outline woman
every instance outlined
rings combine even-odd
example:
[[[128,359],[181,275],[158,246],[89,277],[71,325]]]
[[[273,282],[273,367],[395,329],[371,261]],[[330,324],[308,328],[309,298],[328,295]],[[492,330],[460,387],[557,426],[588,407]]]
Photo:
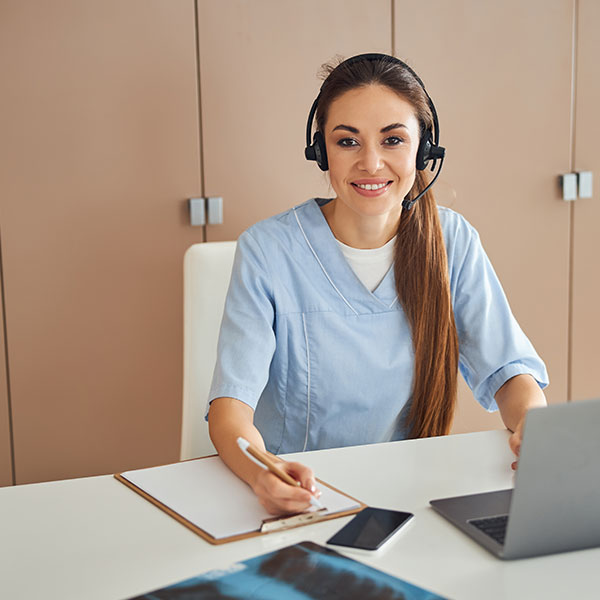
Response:
[[[303,486],[295,489],[248,461],[236,445],[238,435],[273,453],[290,452],[448,434],[456,402],[457,373],[459,368],[478,401],[489,411],[499,407],[504,423],[513,432],[509,445],[518,456],[523,421],[528,408],[546,404],[542,389],[547,383],[546,368],[516,322],[475,230],[456,212],[437,207],[422,170],[444,154],[437,144],[438,131],[436,111],[421,81],[408,66],[391,56],[369,54],[351,58],[329,71],[309,118],[309,133],[315,113],[316,133],[306,155],[329,173],[335,199],[314,199],[251,227],[240,237],[223,321],[208,413],[211,438],[224,462],[253,488],[263,505],[272,513],[300,511],[308,506],[311,494],[318,495],[311,470],[296,462],[284,466]]]

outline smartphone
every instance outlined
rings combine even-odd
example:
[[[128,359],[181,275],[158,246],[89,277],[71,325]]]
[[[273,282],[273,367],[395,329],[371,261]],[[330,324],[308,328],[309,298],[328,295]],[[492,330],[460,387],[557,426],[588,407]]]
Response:
[[[368,507],[360,512],[331,538],[326,543],[354,549],[374,551],[378,549],[387,541],[405,524],[414,516],[412,513]]]

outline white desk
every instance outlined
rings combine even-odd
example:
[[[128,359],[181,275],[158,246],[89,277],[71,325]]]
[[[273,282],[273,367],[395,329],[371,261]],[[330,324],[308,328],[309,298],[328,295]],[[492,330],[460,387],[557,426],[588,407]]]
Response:
[[[69,600],[122,599],[161,587],[203,572],[307,539],[321,544],[350,518],[345,518],[214,547],[108,475],[0,489],[0,596],[14,600],[39,598]],[[413,512],[416,517],[381,556],[364,558],[351,555],[382,570],[456,600],[598,598],[600,593],[600,549],[508,562],[499,561],[431,510],[427,502],[432,498],[504,488],[512,486],[511,457],[504,430],[447,437],[305,453],[300,457],[324,480],[371,505]]]

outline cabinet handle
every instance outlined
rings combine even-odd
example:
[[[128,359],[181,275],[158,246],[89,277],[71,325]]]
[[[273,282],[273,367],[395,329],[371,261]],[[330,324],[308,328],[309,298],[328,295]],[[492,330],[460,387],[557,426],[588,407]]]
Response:
[[[577,199],[578,195],[577,174],[575,173],[567,173],[560,176],[562,189],[563,201],[573,201]]]
[[[578,192],[579,198],[592,198],[593,190],[593,173],[590,171],[586,171],[584,172],[577,172],[578,186]]]
[[[223,197],[198,197],[189,199],[190,221],[191,226],[214,225],[223,223]]]

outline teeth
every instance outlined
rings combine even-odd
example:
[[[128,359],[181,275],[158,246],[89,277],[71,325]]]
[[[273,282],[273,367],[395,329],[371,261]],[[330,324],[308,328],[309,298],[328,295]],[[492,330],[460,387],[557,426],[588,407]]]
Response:
[[[386,183],[383,183],[379,184],[354,184],[361,189],[368,190],[377,190],[382,188],[386,186],[388,184]]]

